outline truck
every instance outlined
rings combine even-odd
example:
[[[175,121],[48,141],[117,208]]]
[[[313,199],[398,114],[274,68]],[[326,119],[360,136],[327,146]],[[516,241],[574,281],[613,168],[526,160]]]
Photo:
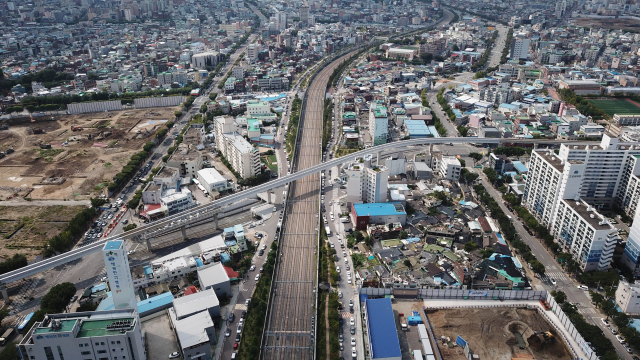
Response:
[[[14,334],[15,333],[15,329],[13,328],[8,328],[0,338],[0,345],[3,346],[9,341]]]
[[[8,130],[8,125],[6,124],[2,124],[4,125],[0,125],[0,130]]]
[[[331,237],[332,235],[331,231],[329,227],[330,226],[325,226],[325,230],[328,237]]]
[[[76,126],[72,125],[71,128],[71,130],[75,132],[76,131],[81,131],[84,129],[80,126]]]
[[[41,149],[51,149],[51,144],[41,144],[39,145]]]
[[[46,130],[45,129],[37,128],[33,128],[32,130],[34,134],[45,134],[46,132]]]

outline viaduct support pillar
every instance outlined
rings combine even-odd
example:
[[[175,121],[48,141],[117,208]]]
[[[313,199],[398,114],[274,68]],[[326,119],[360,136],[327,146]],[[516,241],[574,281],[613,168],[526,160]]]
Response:
[[[2,295],[3,301],[4,299],[5,304],[8,304],[10,300],[8,294],[6,287],[6,284],[0,284],[0,291]]]
[[[212,221],[214,225],[214,228],[217,229],[218,227],[218,220],[219,214],[215,213],[217,214],[214,214]]]
[[[150,238],[146,238],[145,241],[147,247],[147,251],[152,252],[151,244],[151,240]]]
[[[186,227],[184,225],[181,227],[182,237],[183,241],[186,241],[188,239],[186,233]]]

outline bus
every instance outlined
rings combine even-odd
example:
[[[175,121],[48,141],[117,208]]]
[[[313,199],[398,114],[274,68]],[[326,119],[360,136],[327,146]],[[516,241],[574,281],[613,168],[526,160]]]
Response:
[[[15,331],[14,328],[10,328],[8,329],[7,329],[0,339],[0,346],[5,346],[6,344],[14,334]]]
[[[25,329],[27,325],[33,316],[34,314],[33,312],[29,314],[28,314],[20,324],[17,328],[19,334],[22,334]]]

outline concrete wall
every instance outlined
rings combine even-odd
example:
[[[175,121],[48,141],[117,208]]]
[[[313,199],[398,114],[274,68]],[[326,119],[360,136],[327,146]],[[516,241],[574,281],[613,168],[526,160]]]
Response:
[[[166,97],[137,98],[134,101],[135,108],[163,107],[172,106],[177,106],[181,104],[186,101],[187,97],[185,96],[168,96]]]
[[[117,111],[123,109],[122,104],[120,100],[114,100],[110,101],[90,102],[76,103],[72,103],[67,106],[67,110],[69,114],[77,114],[98,112],[109,111]]]

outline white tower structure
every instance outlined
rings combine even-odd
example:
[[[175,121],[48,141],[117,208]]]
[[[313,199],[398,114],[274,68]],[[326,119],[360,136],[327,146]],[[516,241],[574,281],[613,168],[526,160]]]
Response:
[[[137,302],[130,269],[124,240],[113,240],[106,243],[103,249],[103,257],[108,278],[112,294],[115,309],[133,309],[137,311]]]

